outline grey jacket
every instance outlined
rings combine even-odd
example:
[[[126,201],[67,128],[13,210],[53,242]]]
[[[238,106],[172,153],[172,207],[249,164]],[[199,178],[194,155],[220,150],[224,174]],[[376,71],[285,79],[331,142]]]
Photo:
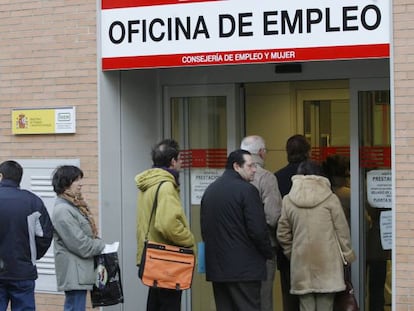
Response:
[[[100,239],[94,239],[90,225],[87,219],[81,214],[79,210],[66,200],[58,197],[56,200],[52,217],[52,222],[54,226],[54,244],[55,266],[58,290],[60,291],[77,290],[90,290],[95,280],[93,256],[101,253],[106,244]]]
[[[252,183],[259,191],[262,202],[263,203],[266,220],[266,222],[269,228],[269,236],[273,247],[277,247],[276,233],[276,229],[277,223],[281,213],[282,203],[282,199],[280,194],[277,180],[274,174],[268,171],[263,168],[264,162],[262,158],[258,155],[252,154],[253,161],[256,165],[257,169]]]

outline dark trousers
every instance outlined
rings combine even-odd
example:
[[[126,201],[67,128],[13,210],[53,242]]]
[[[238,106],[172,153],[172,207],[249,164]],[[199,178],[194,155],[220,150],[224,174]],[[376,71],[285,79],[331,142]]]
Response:
[[[147,311],[181,311],[181,301],[182,291],[166,289],[153,288],[149,288],[147,303]]]
[[[260,311],[260,295],[261,281],[251,281],[247,282],[213,282],[213,289],[216,307],[216,311]]]
[[[387,264],[387,260],[380,260],[378,261],[369,261],[367,262],[369,270],[369,279],[368,283],[369,291],[369,311],[383,311],[385,303],[384,290],[386,280]]]
[[[278,267],[280,274],[281,288],[283,303],[283,311],[300,311],[299,302],[299,296],[290,294],[290,287],[291,283],[290,276],[290,262],[286,256],[284,255],[282,251],[278,251],[277,256],[277,261]]]

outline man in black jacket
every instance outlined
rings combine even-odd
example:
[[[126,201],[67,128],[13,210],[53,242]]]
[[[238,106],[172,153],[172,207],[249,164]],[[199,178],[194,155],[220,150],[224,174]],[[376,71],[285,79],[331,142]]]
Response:
[[[288,164],[276,172],[275,173],[278,183],[279,190],[282,198],[289,193],[292,186],[292,182],[291,180],[292,176],[297,174],[298,167],[301,162],[309,158],[310,149],[311,147],[305,136],[297,134],[289,138],[286,143],[286,148]],[[282,248],[279,248],[277,255],[277,263],[280,274],[281,288],[282,292],[283,308],[284,311],[299,311],[299,299],[297,295],[290,294],[290,263],[288,259],[284,254]]]
[[[10,300],[12,311],[30,311],[35,310],[34,288],[37,277],[36,260],[44,256],[51,243],[53,235],[53,227],[47,211],[41,199],[32,193],[19,188],[23,172],[22,168],[16,161],[6,161],[0,164],[0,310],[6,310]]]
[[[266,277],[266,259],[271,259],[274,255],[270,242],[263,207],[258,190],[249,182],[253,179],[256,169],[249,151],[238,149],[228,156],[225,173],[206,189],[201,201],[201,229],[205,247],[206,275],[207,281],[212,281],[215,300],[217,311],[243,310],[248,311],[260,311],[260,293],[261,283]]]

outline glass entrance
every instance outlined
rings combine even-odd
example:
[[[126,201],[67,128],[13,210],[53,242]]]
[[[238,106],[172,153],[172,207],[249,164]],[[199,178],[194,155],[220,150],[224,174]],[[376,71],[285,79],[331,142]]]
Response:
[[[184,167],[181,177],[181,196],[197,242],[201,241],[199,220],[201,195],[208,184],[222,173],[227,153],[239,147],[241,136],[255,134],[265,137],[268,153],[265,165],[272,173],[286,164],[285,143],[287,138],[296,133],[305,135],[312,144],[312,158],[322,163],[329,155],[338,154],[348,158],[347,181],[349,211],[347,215],[351,227],[352,243],[358,259],[352,266],[352,277],[356,293],[359,298],[361,310],[390,311],[391,297],[391,267],[392,237],[391,196],[390,125],[389,80],[360,80],[254,83],[243,85],[240,89],[235,85],[224,85],[165,88],[165,125],[164,136],[176,138],[183,150]],[[185,310],[210,311],[216,310],[210,282],[205,282],[205,274],[196,271],[192,291],[185,294]],[[275,311],[281,310],[280,284],[277,276],[275,282]]]
[[[345,80],[331,80],[329,81],[299,81],[245,84],[246,135],[256,134],[265,138],[267,152],[265,168],[273,173],[287,164],[287,159],[285,147],[287,139],[294,134],[303,134],[308,140],[312,147],[312,159],[322,164],[329,155],[337,154],[342,155],[349,161],[350,129],[350,105],[349,82]],[[345,207],[348,211],[346,215],[350,215],[349,198],[349,178],[337,176],[336,181],[345,200],[349,203]],[[282,299],[279,273],[277,272],[274,284],[274,311],[282,311]],[[345,170],[349,173],[349,167]]]
[[[182,150],[183,168],[181,176],[181,196],[197,242],[201,242],[200,219],[200,201],[205,188],[223,172],[226,161],[228,151],[236,148],[235,142],[239,141],[240,125],[237,121],[240,114],[235,107],[236,94],[234,86],[221,85],[212,87],[203,86],[199,87],[166,88],[165,108],[167,115],[166,120],[170,120],[170,124],[166,127],[165,132],[166,137],[172,137],[178,141]],[[186,300],[187,310],[207,311],[215,310],[215,306],[211,284],[205,280],[205,275],[200,264],[195,273],[191,293],[187,293]]]
[[[360,173],[360,207],[364,214],[363,231],[365,249],[364,256],[365,260],[364,273],[366,279],[365,286],[365,310],[373,311],[382,310],[391,310],[392,295],[391,286],[391,271],[392,233],[392,193],[390,132],[390,101],[389,90],[375,90],[373,91],[360,91],[358,95],[360,130],[360,157],[359,161]]]

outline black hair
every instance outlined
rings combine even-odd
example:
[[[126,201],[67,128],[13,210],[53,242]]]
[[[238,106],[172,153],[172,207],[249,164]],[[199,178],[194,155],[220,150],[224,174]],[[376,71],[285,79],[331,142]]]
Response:
[[[349,157],[343,155],[335,154],[333,155],[329,155],[323,163],[322,166],[326,175],[330,177],[336,176],[345,177],[349,177],[350,175],[350,161]]]
[[[23,173],[23,169],[21,165],[15,161],[11,160],[9,160],[0,164],[0,173],[2,174],[3,178],[4,179],[8,179],[13,181],[20,185]]]
[[[297,174],[304,175],[314,175],[325,176],[323,173],[321,166],[317,163],[311,160],[305,160],[299,164],[297,171]]]
[[[83,178],[84,175],[82,170],[79,168],[75,166],[69,165],[64,165],[56,168],[53,174],[52,183],[54,191],[57,195],[64,193],[64,191],[70,187],[74,181],[75,181],[79,178]]]
[[[179,152],[180,152],[178,143],[172,139],[165,139],[160,142],[153,147],[151,154],[152,159],[154,167],[170,167],[172,159],[178,160]]]
[[[297,134],[292,136],[287,140],[286,145],[287,158],[289,163],[296,163],[301,162],[309,158],[309,152],[311,147],[308,141],[305,136]]]
[[[236,163],[241,167],[245,162],[244,155],[250,155],[252,154],[248,151],[243,149],[237,149],[229,154],[228,159],[227,157],[226,169],[233,169],[234,171],[233,164]]]

